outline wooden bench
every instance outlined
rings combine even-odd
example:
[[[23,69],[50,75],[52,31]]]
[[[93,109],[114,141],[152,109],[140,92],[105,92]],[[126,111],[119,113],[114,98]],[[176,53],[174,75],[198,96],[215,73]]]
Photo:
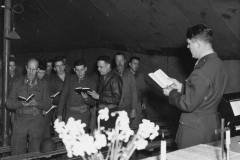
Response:
[[[57,155],[66,154],[67,152],[64,146],[60,146],[62,147],[57,148],[57,150],[49,152],[43,153],[38,152],[28,153],[16,156],[3,157],[2,160],[28,160],[42,158],[49,158],[55,155]],[[144,149],[147,150],[148,150],[156,148],[160,148],[160,141],[152,141],[154,142],[149,142],[148,146]],[[174,140],[172,139],[167,139],[167,146],[173,144],[174,142]],[[74,160],[81,159],[81,157],[74,157],[72,158],[68,158],[68,160]],[[105,151],[102,151],[103,155],[106,155],[107,153],[106,149]]]
[[[5,147],[0,147],[0,155],[3,154],[11,152],[11,150],[10,146],[3,146]],[[58,137],[53,137],[52,139],[57,143],[62,142],[62,140]]]

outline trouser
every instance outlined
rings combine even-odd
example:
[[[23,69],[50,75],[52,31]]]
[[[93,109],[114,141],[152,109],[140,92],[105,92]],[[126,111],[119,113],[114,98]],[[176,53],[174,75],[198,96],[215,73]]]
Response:
[[[79,120],[81,120],[81,123],[85,123],[86,125],[86,127],[84,129],[86,133],[89,133],[90,117],[90,115],[89,111],[82,113],[74,111],[67,111],[65,120],[66,124],[68,120],[71,116],[72,117],[76,120],[74,121]]]
[[[51,134],[50,136],[51,133],[50,132],[50,124],[52,120],[53,113],[51,110],[49,113],[44,116],[45,123],[44,138],[45,139],[46,138],[50,138]]]
[[[45,127],[45,123],[44,119],[42,115],[35,116],[25,115],[21,115],[17,114],[13,126],[13,130],[11,142],[11,151],[12,155],[18,155],[26,153],[27,143],[27,137],[29,137],[29,141],[28,150],[30,152],[36,152],[40,150],[40,144],[43,139],[43,135]]]
[[[130,127],[136,129],[140,128],[139,127],[139,125],[142,121],[142,117],[143,119],[142,115],[142,111],[141,102],[138,102],[137,105],[136,113],[136,117],[133,119],[131,121]]]
[[[103,120],[100,120],[100,125],[101,127],[105,127],[105,130],[111,129],[116,127],[115,126],[116,120],[118,116],[117,115],[113,117],[111,115],[112,112],[118,111],[118,107],[113,108],[109,109],[109,119],[107,121]]]

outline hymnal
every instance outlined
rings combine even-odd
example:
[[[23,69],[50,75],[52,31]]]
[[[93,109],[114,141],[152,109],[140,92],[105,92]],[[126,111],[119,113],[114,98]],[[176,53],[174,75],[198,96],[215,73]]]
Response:
[[[88,90],[89,91],[91,92],[93,91],[89,88],[77,87],[79,88],[75,88],[75,91],[79,94],[81,94],[81,92],[85,93],[86,95]]]
[[[34,98],[34,94],[31,95],[27,98],[20,96],[18,96],[18,98],[20,101],[24,101],[28,102]]]
[[[61,92],[59,92],[55,93],[55,94],[50,96],[50,98],[54,98],[58,96],[58,94],[59,96]]]
[[[148,75],[159,85],[163,88],[168,88],[166,87],[170,86],[173,82],[167,79],[170,78],[160,69],[159,69],[153,73],[149,73]]]
[[[57,107],[56,105],[52,105],[52,107],[43,114],[45,115],[53,109]]]

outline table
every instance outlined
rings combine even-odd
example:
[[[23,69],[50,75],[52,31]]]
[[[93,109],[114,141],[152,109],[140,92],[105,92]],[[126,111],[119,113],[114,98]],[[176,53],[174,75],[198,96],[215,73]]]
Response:
[[[220,160],[221,158],[221,153],[220,142],[218,141],[219,142],[215,142],[208,144],[202,144],[187,148],[179,150],[172,152],[167,153],[167,160]],[[240,160],[240,144],[238,144],[238,141],[240,141],[240,136],[235,137],[231,138],[230,153],[230,159],[233,160]],[[155,157],[151,157],[143,159],[144,160],[160,160],[160,156],[153,156]]]

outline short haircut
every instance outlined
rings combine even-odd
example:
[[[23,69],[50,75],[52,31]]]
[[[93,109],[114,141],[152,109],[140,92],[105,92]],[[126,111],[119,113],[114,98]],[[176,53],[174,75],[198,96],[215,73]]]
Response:
[[[39,61],[39,70],[46,70],[47,69],[47,65],[46,61]]]
[[[48,63],[50,62],[51,64],[53,62],[52,59],[47,59],[49,58],[45,59],[45,62]]]
[[[135,59],[136,60],[140,61],[140,58],[136,56],[134,56],[130,58],[129,63],[133,62],[131,61]]]
[[[213,32],[212,29],[202,24],[197,24],[199,25],[196,25],[192,27],[187,30],[187,34],[186,35],[187,39],[194,40],[199,40],[209,43],[211,42],[213,36]]]
[[[97,61],[105,61],[103,62],[107,63],[111,65],[111,58],[109,56],[101,55],[103,56],[99,56],[97,59]]]
[[[125,53],[121,52],[117,52],[116,54],[115,52],[115,59],[117,55],[121,55],[125,58],[123,59],[126,59],[125,56],[126,58]]]
[[[63,62],[63,60],[62,56],[56,56],[53,61],[55,66],[55,63],[60,61]]]
[[[16,65],[16,59],[12,57],[9,58],[9,63],[12,62],[14,62]]]
[[[82,66],[86,67],[86,63],[85,60],[81,59],[79,59],[74,62],[74,67],[84,65]]]
[[[64,55],[60,56],[63,58],[61,59],[66,59],[68,58]]]

